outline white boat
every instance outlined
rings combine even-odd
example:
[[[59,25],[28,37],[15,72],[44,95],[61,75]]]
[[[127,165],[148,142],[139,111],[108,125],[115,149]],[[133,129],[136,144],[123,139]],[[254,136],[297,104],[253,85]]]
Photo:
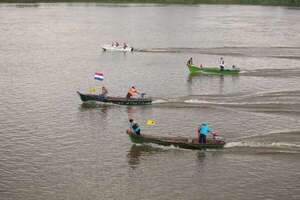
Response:
[[[133,47],[127,47],[125,48],[121,45],[117,47],[116,46],[108,45],[103,45],[102,48],[104,51],[119,51],[126,52],[133,51]]]

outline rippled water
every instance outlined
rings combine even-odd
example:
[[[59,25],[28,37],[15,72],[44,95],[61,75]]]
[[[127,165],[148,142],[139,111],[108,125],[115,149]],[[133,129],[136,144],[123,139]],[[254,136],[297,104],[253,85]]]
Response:
[[[300,193],[300,137],[300,59],[299,10],[286,7],[206,5],[193,6],[165,5],[37,4],[27,6],[0,4],[0,164],[0,199],[256,199],[300,199]],[[136,119],[142,127],[142,131],[153,135],[192,136],[197,125],[206,120],[213,129],[218,131],[228,140],[224,150],[195,151],[152,145],[132,145],[125,133],[129,116]],[[77,89],[86,93],[91,86],[99,89],[103,85],[107,86],[111,95],[124,96],[129,86],[133,85],[155,99],[154,105],[133,107],[106,105],[82,104],[76,93]],[[227,65],[236,64],[243,72],[238,76],[190,76],[184,62],[192,56],[196,64],[217,65],[219,56],[223,56]],[[128,42],[137,50],[130,53],[102,52],[100,46],[115,40]],[[106,79],[102,82],[97,82],[92,78],[95,71],[102,71]],[[157,124],[153,127],[146,126],[147,119],[155,119]]]

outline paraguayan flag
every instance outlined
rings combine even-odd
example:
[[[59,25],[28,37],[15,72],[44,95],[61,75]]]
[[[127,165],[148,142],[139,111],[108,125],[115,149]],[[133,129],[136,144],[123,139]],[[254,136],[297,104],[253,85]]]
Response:
[[[95,72],[94,78],[97,80],[103,81],[104,80],[104,76],[103,73],[99,72]]]

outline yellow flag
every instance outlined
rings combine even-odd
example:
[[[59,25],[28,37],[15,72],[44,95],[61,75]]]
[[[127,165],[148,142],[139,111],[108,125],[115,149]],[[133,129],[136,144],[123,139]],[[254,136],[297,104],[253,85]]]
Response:
[[[156,122],[153,120],[149,120],[151,119],[147,120],[147,125],[151,126],[154,125],[155,125]]]
[[[94,94],[96,93],[96,88],[90,88],[89,91],[89,93]]]

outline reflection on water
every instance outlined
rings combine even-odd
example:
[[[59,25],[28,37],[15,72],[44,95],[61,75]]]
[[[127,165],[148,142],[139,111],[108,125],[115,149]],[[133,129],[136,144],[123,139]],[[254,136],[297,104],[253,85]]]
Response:
[[[240,75],[212,75],[204,74],[198,73],[200,74],[189,74],[187,78],[187,82],[191,82],[191,83],[196,80],[203,78],[201,79],[219,78],[223,80],[224,80],[224,78],[228,79],[231,78],[234,82],[234,80],[238,80]]]
[[[134,115],[136,112],[136,108],[132,107],[133,106],[128,106],[127,108],[128,120],[131,119],[135,119],[135,115]]]
[[[79,109],[81,110],[79,111],[86,111],[92,109],[98,108],[101,112],[106,113],[108,112],[106,111],[114,105],[110,105],[100,104],[96,102],[84,102],[86,103],[82,103]]]
[[[219,92],[220,94],[224,94],[224,76],[222,75],[220,76],[219,87]]]
[[[197,163],[199,163],[199,165],[203,165],[203,163],[205,159],[206,155],[206,151],[202,150],[200,151],[199,151],[196,153]]]
[[[207,152],[208,153],[213,156],[219,154],[219,152],[224,151],[222,150],[216,150],[216,152],[212,151],[208,152],[207,151],[206,149],[198,150],[187,150],[178,148],[168,147],[158,145],[150,144],[133,144],[130,149],[127,155],[128,164],[132,169],[136,169],[143,159],[143,157],[157,156],[157,155],[162,153],[163,152],[166,154],[174,154],[186,152],[190,152],[195,155],[196,161],[199,165],[203,165],[203,163],[206,157]]]
[[[146,145],[139,145],[133,144],[130,149],[127,155],[128,162],[129,166],[133,169],[136,169],[140,163],[141,161],[141,157],[144,156],[148,156],[152,154],[162,153],[160,152],[164,151],[160,148],[158,147],[153,147],[150,145],[144,144]]]
[[[140,157],[142,153],[141,151],[143,150],[144,146],[138,146],[134,144],[133,144],[130,149],[128,154],[127,155],[128,162],[129,166],[133,169],[135,169],[140,162]]]
[[[188,78],[187,79],[187,89],[191,92],[189,93],[194,93],[193,90],[196,91],[202,88],[204,92],[206,87],[210,87],[213,91],[217,91],[218,94],[223,95],[221,94],[226,94],[228,90],[228,87],[233,88],[239,88],[239,82],[240,76],[234,75],[236,76],[228,75],[215,75],[195,74],[189,74]]]

